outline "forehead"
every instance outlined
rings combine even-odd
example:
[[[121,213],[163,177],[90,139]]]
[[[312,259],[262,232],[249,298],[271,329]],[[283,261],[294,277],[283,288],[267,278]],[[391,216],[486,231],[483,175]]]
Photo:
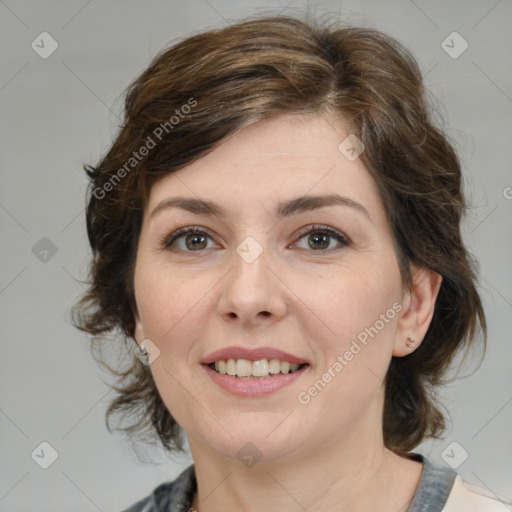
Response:
[[[161,201],[173,195],[207,198],[225,205],[244,205],[261,206],[263,202],[277,202],[308,193],[315,194],[338,193],[368,204],[368,208],[379,207],[380,200],[376,185],[360,158],[350,161],[338,147],[351,134],[341,120],[315,114],[288,114],[266,118],[245,128],[220,145],[210,153],[185,167],[160,179],[152,187],[148,207],[150,211]]]

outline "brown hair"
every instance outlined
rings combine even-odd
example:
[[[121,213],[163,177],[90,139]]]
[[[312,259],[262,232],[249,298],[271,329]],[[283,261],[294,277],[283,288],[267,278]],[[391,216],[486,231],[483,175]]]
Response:
[[[433,270],[443,277],[431,325],[421,346],[407,357],[393,357],[387,376],[383,424],[384,445],[397,453],[406,453],[427,437],[439,437],[446,425],[434,393],[457,352],[477,342],[479,328],[483,333],[481,346],[485,351],[486,329],[484,312],[476,287],[476,264],[464,246],[459,226],[465,210],[460,163],[452,145],[434,124],[416,60],[395,40],[377,30],[306,21],[286,16],[254,17],[227,27],[193,35],[159,54],[126,91],[124,121],[113,144],[96,166],[84,166],[90,180],[86,215],[88,236],[93,253],[88,290],[74,308],[74,325],[93,335],[92,346],[102,352],[108,345],[117,344],[116,337],[107,343],[105,335],[114,332],[123,334],[126,368],[111,368],[118,380],[114,388],[118,393],[107,411],[107,427],[111,415],[118,412],[128,424],[120,429],[131,433],[154,432],[167,450],[182,450],[181,429],[162,402],[149,369],[133,356],[134,308],[133,272],[142,218],[152,184],[160,177],[194,162],[252,122],[278,113],[338,113],[366,147],[361,157],[376,182],[388,213],[404,287],[411,286],[410,262]]]

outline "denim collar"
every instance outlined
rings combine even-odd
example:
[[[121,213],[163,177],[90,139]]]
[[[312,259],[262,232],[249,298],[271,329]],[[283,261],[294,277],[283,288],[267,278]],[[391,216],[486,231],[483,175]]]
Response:
[[[418,486],[412,500],[407,512],[441,512],[446,504],[454,483],[457,473],[451,468],[433,465],[430,461],[420,454],[410,454],[412,459],[423,463],[423,469]]]
[[[454,483],[457,473],[451,468],[435,466],[421,454],[410,453],[408,457],[423,464],[423,469],[418,486],[407,512],[442,512]],[[150,495],[123,512],[192,512],[192,504],[197,488],[194,465],[188,467],[172,482],[163,483],[154,490]]]

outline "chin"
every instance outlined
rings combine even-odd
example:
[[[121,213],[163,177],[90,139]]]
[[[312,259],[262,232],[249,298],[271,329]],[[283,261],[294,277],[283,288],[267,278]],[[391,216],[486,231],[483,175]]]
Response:
[[[279,461],[285,460],[291,456],[303,445],[305,441],[297,438],[297,431],[301,430],[295,427],[283,428],[283,424],[279,425],[279,421],[270,421],[264,424],[260,422],[257,426],[237,425],[228,429],[229,435],[223,433],[222,437],[211,438],[211,430],[203,438],[210,448],[228,458],[237,460],[249,467],[251,463],[246,463],[247,460],[251,461],[256,460],[260,463]],[[304,431],[300,432],[304,435]]]

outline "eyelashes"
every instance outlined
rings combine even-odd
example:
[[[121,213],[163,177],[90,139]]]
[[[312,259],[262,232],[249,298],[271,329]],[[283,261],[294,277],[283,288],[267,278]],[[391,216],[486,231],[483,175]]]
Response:
[[[159,240],[159,247],[163,250],[171,250],[175,252],[201,253],[213,247],[208,247],[208,242],[212,241],[217,245],[214,241],[212,236],[207,229],[196,226],[189,226],[179,229],[168,235],[166,235]],[[303,228],[295,235],[296,239],[295,245],[300,241],[309,237],[315,234],[315,238],[312,245],[308,243],[308,248],[302,249],[315,253],[326,253],[338,249],[351,246],[351,242],[349,238],[342,233],[328,226],[322,225],[314,225]],[[176,248],[183,239],[184,243],[184,247]],[[330,247],[333,240],[339,243],[333,247]],[[187,242],[192,244],[193,249],[189,249]],[[313,248],[317,243],[321,243],[317,248]],[[327,241],[327,248],[325,247]]]
[[[190,235],[194,235],[199,238],[200,237],[205,237],[212,238],[208,231],[203,228],[198,227],[194,226],[188,226],[190,227],[185,227],[178,230],[160,240],[159,244],[162,249],[170,249],[175,242],[181,238]],[[196,252],[194,251],[185,251],[188,252]]]
[[[314,234],[316,235],[320,234],[323,238],[323,242],[327,238],[336,240],[339,244],[337,248],[343,247],[347,247],[351,245],[351,241],[343,234],[337,230],[327,226],[319,225],[314,225],[301,229],[296,235],[299,241],[310,236]],[[314,252],[330,252],[334,248],[330,248],[326,250],[310,249]]]

